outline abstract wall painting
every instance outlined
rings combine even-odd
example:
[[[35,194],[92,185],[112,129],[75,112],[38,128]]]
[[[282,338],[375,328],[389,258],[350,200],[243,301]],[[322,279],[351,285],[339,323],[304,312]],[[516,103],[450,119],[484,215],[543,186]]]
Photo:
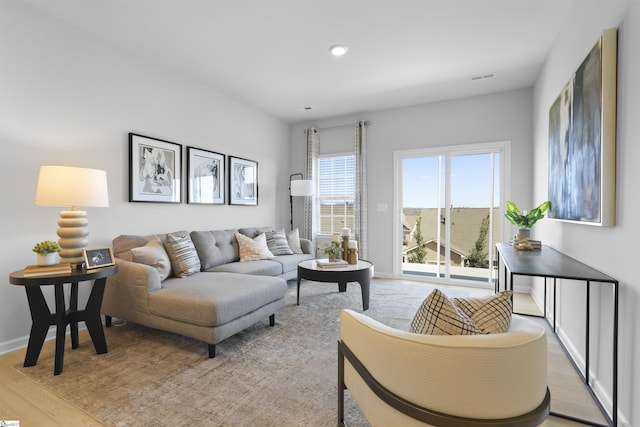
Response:
[[[129,132],[129,183],[129,202],[148,202],[181,203],[182,149],[182,145]]]
[[[548,215],[550,219],[600,226],[615,226],[616,81],[617,67],[617,29],[607,29],[565,86],[549,111],[548,194],[551,205]]]

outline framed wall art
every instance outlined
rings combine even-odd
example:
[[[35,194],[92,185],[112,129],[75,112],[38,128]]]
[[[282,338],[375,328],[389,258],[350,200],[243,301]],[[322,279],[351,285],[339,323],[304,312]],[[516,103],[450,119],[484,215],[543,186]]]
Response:
[[[129,133],[130,163],[130,187],[129,202],[138,202],[181,203],[182,149],[182,145],[175,143],[132,133]]]
[[[187,202],[195,204],[225,204],[225,156],[222,154],[202,149],[191,147],[187,147],[188,195]]]
[[[617,29],[610,29],[605,31],[561,92],[549,110],[548,191],[551,205],[547,216],[552,219],[601,226],[615,226],[616,112],[617,36]]]
[[[229,156],[229,203],[232,205],[258,205],[258,162],[237,157]]]

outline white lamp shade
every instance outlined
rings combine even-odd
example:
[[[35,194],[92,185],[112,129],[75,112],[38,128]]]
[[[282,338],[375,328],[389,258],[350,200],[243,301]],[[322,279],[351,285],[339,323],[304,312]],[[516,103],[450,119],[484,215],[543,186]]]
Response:
[[[291,196],[309,196],[314,194],[314,186],[312,180],[295,180],[291,182]]]
[[[36,205],[51,206],[64,206],[109,207],[107,179],[106,172],[102,170],[65,166],[41,166],[35,200]]]

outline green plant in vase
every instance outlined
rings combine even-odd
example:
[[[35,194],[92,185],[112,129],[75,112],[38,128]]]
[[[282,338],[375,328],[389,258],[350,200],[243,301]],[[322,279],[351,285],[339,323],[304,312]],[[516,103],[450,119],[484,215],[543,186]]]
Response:
[[[329,261],[332,262],[341,259],[343,250],[340,242],[333,241],[327,244],[326,244],[323,250],[323,253],[328,256]]]
[[[529,237],[522,234],[528,234],[528,230],[530,230],[536,222],[544,217],[545,212],[549,209],[551,205],[550,201],[547,200],[535,208],[530,211],[520,211],[516,204],[510,201],[507,201],[505,217],[513,224],[519,228],[519,234],[523,237]],[[523,230],[527,232],[521,234]]]
[[[50,265],[55,263],[55,254],[62,251],[62,250],[58,243],[50,240],[48,240],[37,243],[31,250],[37,254],[37,265]]]

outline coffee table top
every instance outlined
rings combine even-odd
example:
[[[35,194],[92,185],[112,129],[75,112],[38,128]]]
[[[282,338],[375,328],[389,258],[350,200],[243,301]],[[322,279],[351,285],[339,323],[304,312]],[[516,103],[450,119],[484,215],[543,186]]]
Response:
[[[365,260],[358,260],[357,264],[349,264],[342,267],[320,267],[317,265],[317,261],[329,262],[327,258],[316,260],[317,259],[303,261],[298,264],[298,267],[308,270],[317,271],[327,272],[338,271],[357,271],[369,269],[373,268],[373,263]]]

